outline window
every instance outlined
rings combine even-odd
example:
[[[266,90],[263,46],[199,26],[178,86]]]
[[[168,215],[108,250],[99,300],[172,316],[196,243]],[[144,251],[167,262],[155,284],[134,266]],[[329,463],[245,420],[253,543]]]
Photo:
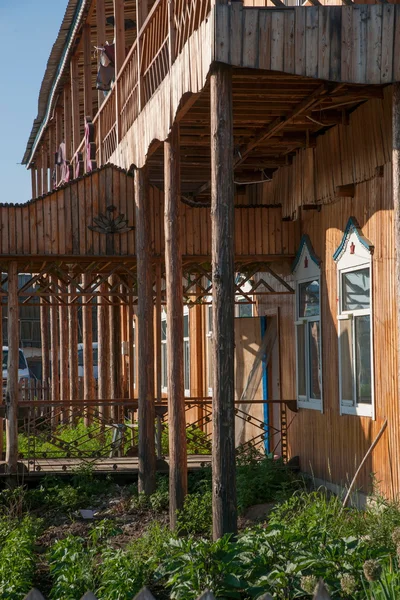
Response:
[[[212,305],[208,304],[206,307],[206,348],[207,370],[207,381],[208,395],[212,397],[213,381],[213,371],[212,348],[213,326],[213,318]]]
[[[371,278],[372,280],[372,246],[363,236],[355,220],[350,219],[341,244],[334,255],[338,271],[338,337],[339,361],[339,388],[341,413],[374,417],[373,352]]]
[[[295,315],[296,347],[296,372],[297,399],[299,407],[313,409],[322,411],[322,382],[320,306],[320,262],[315,255],[308,236],[303,236],[293,268],[295,283],[296,300]]]
[[[190,345],[189,322],[189,309],[185,305],[184,310],[183,322],[184,328],[183,338],[184,364],[184,385],[185,395],[190,396]],[[167,313],[163,310],[162,314],[161,329],[161,378],[162,392],[167,394],[167,363],[168,359],[167,354]]]
[[[162,392],[167,393],[167,315],[164,309],[162,312],[161,331],[161,380]]]

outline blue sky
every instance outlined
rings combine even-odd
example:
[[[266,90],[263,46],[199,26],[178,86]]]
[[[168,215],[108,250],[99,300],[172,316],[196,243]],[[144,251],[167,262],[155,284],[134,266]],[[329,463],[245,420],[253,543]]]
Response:
[[[0,202],[24,202],[31,197],[30,173],[20,165],[37,111],[38,95],[47,62],[52,46],[56,39],[67,5],[67,0],[0,0],[0,37],[2,44],[1,56],[2,72],[2,81],[0,85]]]

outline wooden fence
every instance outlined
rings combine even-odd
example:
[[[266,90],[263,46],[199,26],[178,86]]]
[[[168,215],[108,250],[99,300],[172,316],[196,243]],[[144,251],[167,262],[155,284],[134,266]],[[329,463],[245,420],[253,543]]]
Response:
[[[322,580],[320,580],[312,600],[330,600],[330,596]],[[157,600],[147,588],[143,588],[135,597],[133,600]],[[44,596],[37,590],[33,588],[23,600],[45,600]],[[212,592],[206,591],[196,600],[217,600]],[[99,600],[92,592],[87,592],[80,600]],[[273,597],[267,593],[257,600],[273,600]]]

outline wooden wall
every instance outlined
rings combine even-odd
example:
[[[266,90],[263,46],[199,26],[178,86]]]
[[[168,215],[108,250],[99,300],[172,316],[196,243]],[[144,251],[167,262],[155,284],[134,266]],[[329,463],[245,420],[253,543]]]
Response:
[[[341,484],[348,483],[385,419],[388,418],[388,428],[361,474],[356,486],[367,490],[371,483],[371,473],[374,473],[384,494],[391,495],[400,493],[400,464],[398,460],[400,449],[399,409],[397,383],[396,291],[394,270],[393,207],[391,192],[391,163],[386,163],[382,177],[375,176],[357,185],[355,199],[339,199],[323,206],[321,212],[310,211],[302,215],[302,231],[310,236],[315,252],[321,259],[321,303],[323,382],[323,414],[309,409],[300,409],[289,430],[290,456],[299,455],[302,469],[319,478]],[[337,271],[332,255],[339,244],[350,215],[356,217],[364,234],[376,248],[373,257],[373,319],[376,420],[339,414],[337,296]],[[295,398],[295,365],[294,302],[292,298],[274,300],[271,296],[260,307],[260,314],[276,302],[280,307],[282,397],[288,399]]]
[[[296,7],[291,10],[266,10],[262,8],[244,7],[236,2],[229,5],[217,5],[215,11],[216,27],[216,38],[214,60],[230,64],[237,67],[257,68],[338,82],[373,84],[391,83],[400,79],[400,8],[391,4],[368,6],[357,5],[345,6],[320,6]]]
[[[292,165],[280,168],[274,175],[270,183],[252,187],[253,201],[260,201],[266,204],[282,204],[283,216],[298,216],[297,210],[300,206],[332,202],[337,186],[363,182],[375,177],[377,168],[391,161],[391,107],[392,91],[389,85],[384,91],[384,98],[369,100],[350,115],[348,125],[339,125],[328,130],[325,134],[317,138],[316,148],[302,149],[296,153]]]
[[[130,227],[135,227],[133,177],[112,166],[107,166],[67,185],[55,192],[24,205],[0,205],[0,254],[18,256],[50,255],[103,256],[109,254],[120,256],[135,256],[135,230],[113,236],[114,250],[110,252],[105,234],[93,231],[88,227],[95,225],[94,218],[106,213],[114,218],[123,213]],[[236,256],[279,255],[294,255],[298,240],[298,228],[295,223],[281,222],[281,207],[257,207],[235,208]],[[193,208],[181,203],[182,225],[181,249],[185,257],[198,256],[207,258],[211,256],[211,228],[209,208]],[[151,214],[152,244],[155,255],[162,255],[164,251],[164,217],[163,192],[150,186],[149,193],[149,209]],[[115,206],[114,212],[108,214],[106,208]]]

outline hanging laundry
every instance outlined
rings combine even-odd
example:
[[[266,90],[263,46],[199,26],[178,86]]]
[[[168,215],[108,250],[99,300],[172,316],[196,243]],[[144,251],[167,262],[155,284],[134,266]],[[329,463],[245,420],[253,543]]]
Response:
[[[105,46],[97,49],[100,53],[100,57],[96,82],[96,89],[104,92],[108,92],[111,90],[112,84],[115,79],[115,44],[105,44]]]

